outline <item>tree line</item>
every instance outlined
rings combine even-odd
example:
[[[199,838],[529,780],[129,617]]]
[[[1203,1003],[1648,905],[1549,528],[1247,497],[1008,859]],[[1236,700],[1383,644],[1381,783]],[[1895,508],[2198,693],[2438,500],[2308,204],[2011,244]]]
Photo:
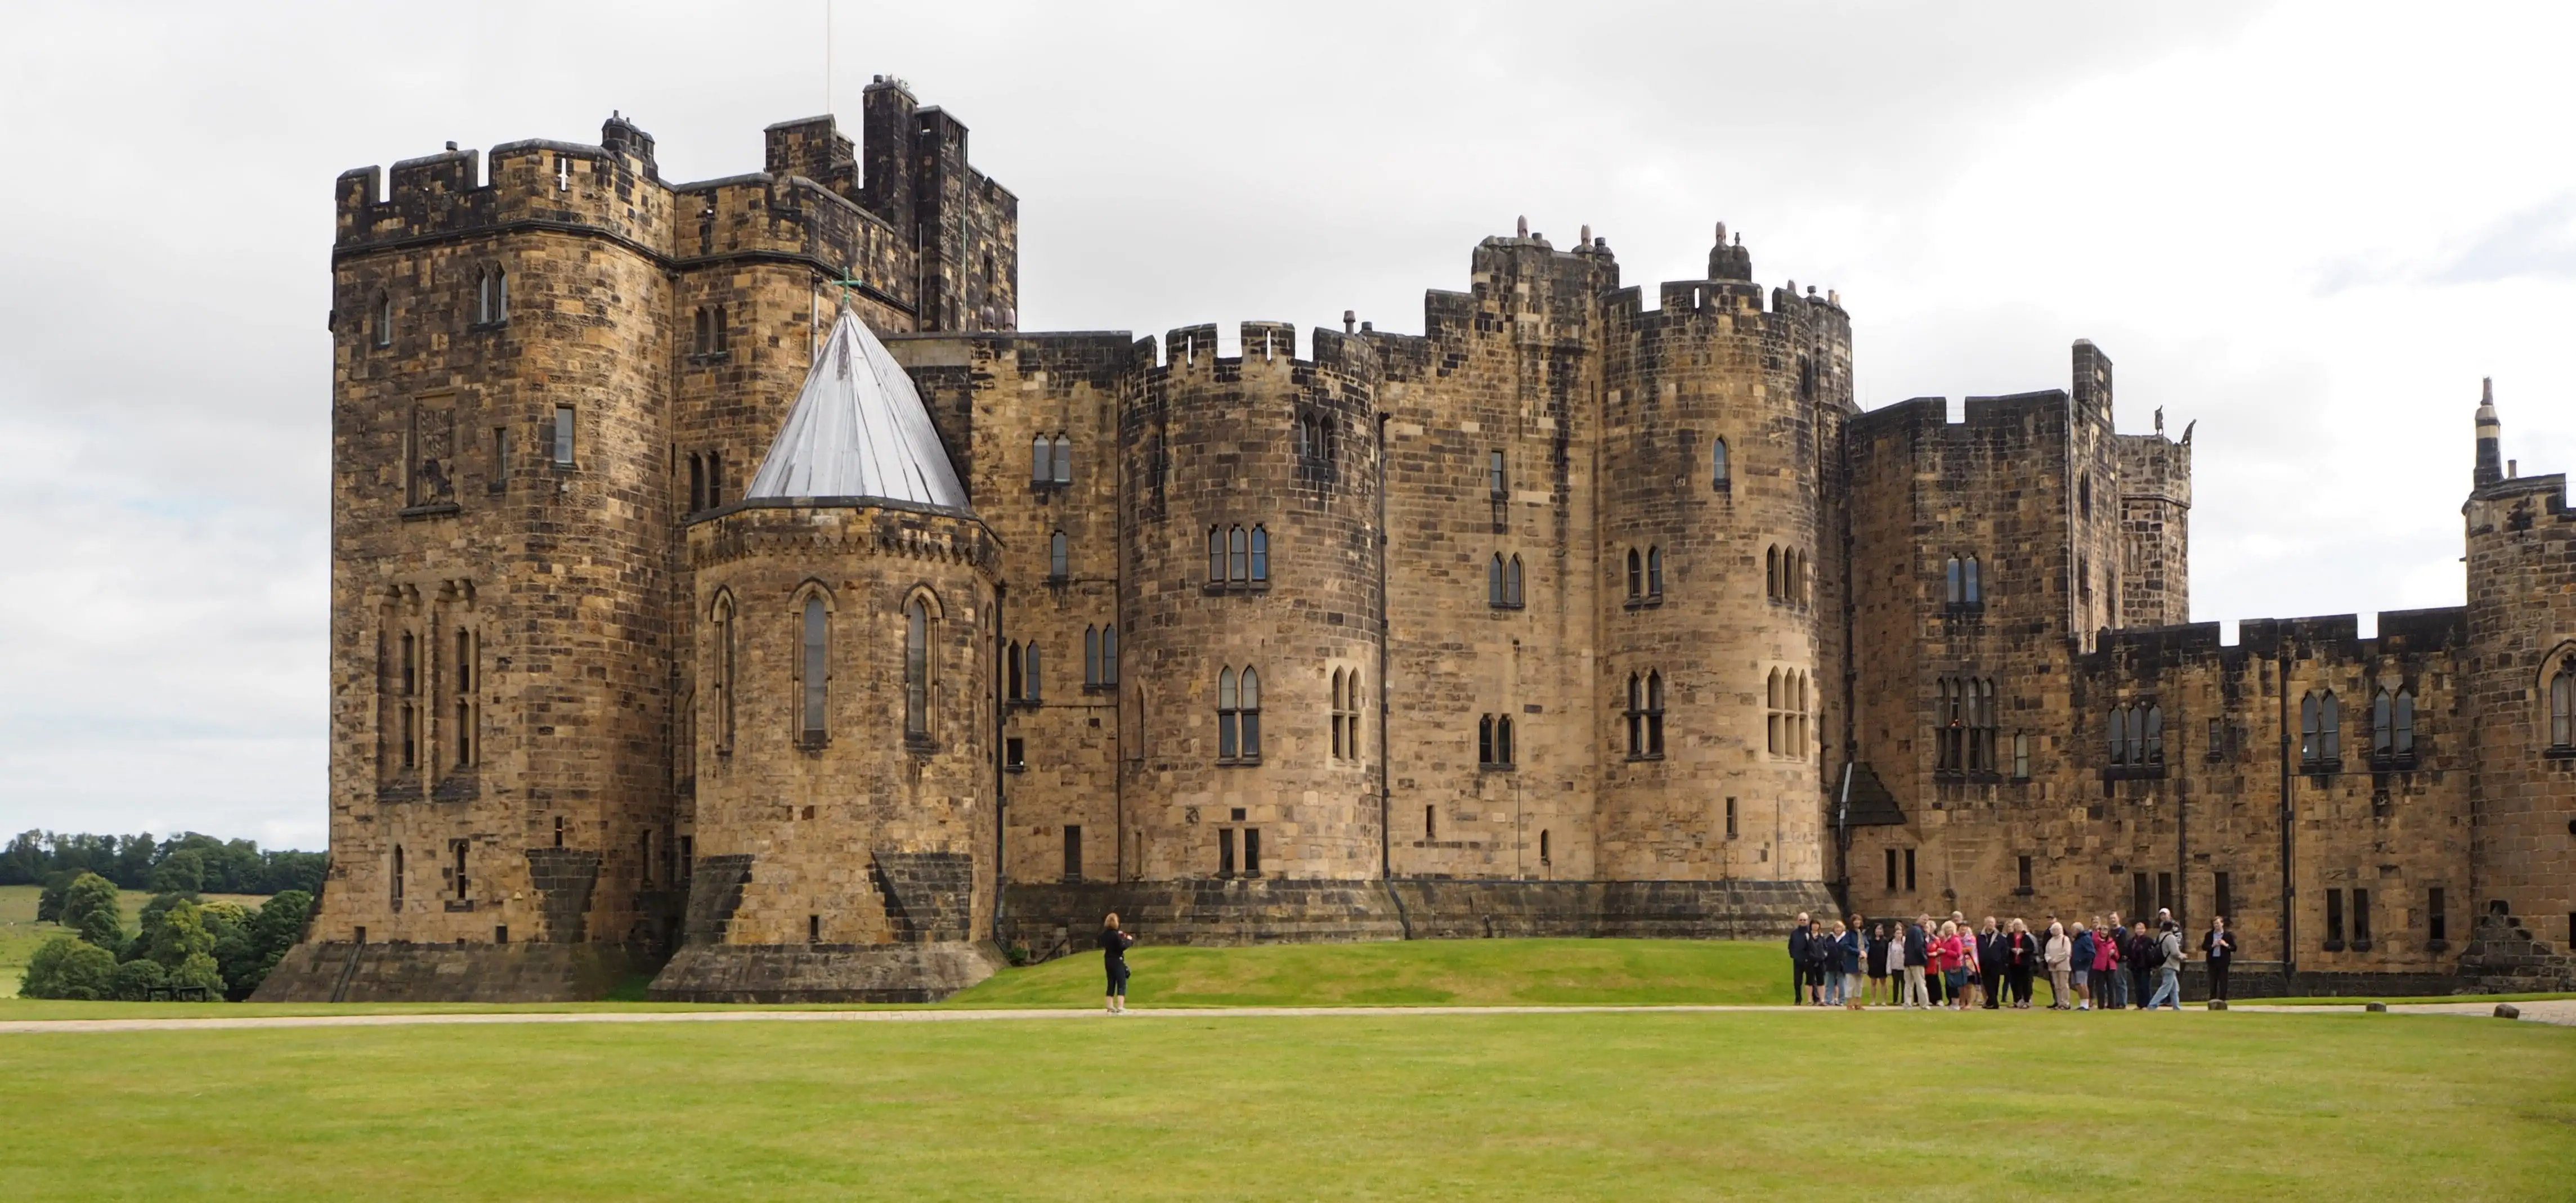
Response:
[[[148,1001],[161,998],[239,1001],[249,996],[301,936],[313,906],[313,895],[303,890],[280,890],[256,910],[232,901],[204,901],[191,892],[164,892],[143,907],[137,932],[126,931],[119,887],[98,873],[84,872],[47,888],[40,906],[75,934],[56,937],[34,952],[20,984],[20,996],[33,998]]]
[[[191,832],[158,841],[151,833],[126,836],[30,831],[15,836],[0,852],[0,886],[32,884],[60,887],[83,873],[95,874],[118,888],[164,894],[228,893],[273,895],[292,890],[317,895],[327,869],[327,853],[290,850],[262,850],[253,840],[226,840]]]

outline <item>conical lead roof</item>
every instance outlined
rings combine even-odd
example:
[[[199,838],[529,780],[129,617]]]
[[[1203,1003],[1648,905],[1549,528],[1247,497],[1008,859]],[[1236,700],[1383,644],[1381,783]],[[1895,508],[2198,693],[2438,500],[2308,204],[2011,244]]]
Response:
[[[970,505],[942,441],[911,379],[878,339],[851,312],[844,310],[824,343],[796,401],[751,483],[747,498],[864,497],[964,509]]]

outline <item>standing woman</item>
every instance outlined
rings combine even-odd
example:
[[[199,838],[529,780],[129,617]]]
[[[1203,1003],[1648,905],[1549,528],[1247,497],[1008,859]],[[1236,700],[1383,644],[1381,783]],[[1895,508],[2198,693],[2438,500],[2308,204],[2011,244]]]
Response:
[[[1850,916],[1846,930],[1840,941],[1838,968],[1843,977],[1843,1002],[1846,1009],[1857,1010],[1864,1008],[1868,998],[1864,992],[1865,968],[1869,944],[1862,916],[1856,913]]]
[[[2039,964],[2041,952],[2036,938],[2029,930],[2024,920],[2017,917],[2009,921],[2007,973],[2012,994],[2010,1006],[2015,1009],[2028,1009],[2032,998],[2033,975]]]
[[[2073,944],[2060,921],[2050,921],[2043,949],[2043,957],[2049,976],[2052,994],[2051,1009],[2062,1010],[2072,1009],[2070,984]]]
[[[1969,1000],[1965,990],[1970,965],[1974,962],[1973,943],[1964,938],[1956,921],[1945,921],[1942,926],[1942,941],[1944,968],[1943,978],[1945,991],[1954,1009],[1966,1010]]]
[[[1107,987],[1106,995],[1107,1013],[1117,1015],[1124,1013],[1129,971],[1125,958],[1126,951],[1135,941],[1135,937],[1122,930],[1119,916],[1113,912],[1106,916],[1096,944],[1103,950]]]
[[[2236,947],[2236,942],[2223,917],[2213,916],[2211,928],[2204,938],[2203,947],[2210,985],[2209,999],[2222,1003],[2228,1000],[2228,973]]]
[[[1892,967],[1888,953],[1892,945],[1901,949],[1901,941],[1890,941],[1888,925],[1882,923],[1873,928],[1868,950],[1868,972],[1871,979],[1869,999],[1873,1004],[1891,1004],[1895,1002],[1890,983]],[[1895,975],[1901,979],[1901,968]]]

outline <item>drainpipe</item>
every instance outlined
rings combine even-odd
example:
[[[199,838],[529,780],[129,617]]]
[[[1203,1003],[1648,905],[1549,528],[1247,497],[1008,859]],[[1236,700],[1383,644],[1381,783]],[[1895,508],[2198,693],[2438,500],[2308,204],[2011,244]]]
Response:
[[[2285,983],[2295,978],[2296,971],[2294,859],[2294,779],[2292,761],[2291,713],[2287,695],[2290,687],[2288,650],[2284,644],[2276,642],[2279,735],[2280,847],[2281,912],[2280,916],[2281,954]]]
[[[1377,530],[1376,534],[1377,634],[1378,751],[1378,764],[1381,841],[1381,879],[1391,881],[1391,786],[1389,752],[1391,746],[1388,725],[1391,714],[1387,614],[1386,438],[1389,415],[1381,410],[1377,422]]]

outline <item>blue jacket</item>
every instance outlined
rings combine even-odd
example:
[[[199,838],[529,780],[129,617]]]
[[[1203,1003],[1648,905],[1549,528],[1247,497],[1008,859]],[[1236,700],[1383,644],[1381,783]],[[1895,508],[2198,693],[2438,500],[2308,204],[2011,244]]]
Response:
[[[1928,966],[1928,935],[1920,925],[1908,924],[1905,930],[1905,943],[1904,964],[1908,966]]]
[[[2072,953],[2071,968],[2089,971],[2096,952],[2096,942],[2089,929],[2079,929],[2074,938]]]
[[[1847,931],[1835,939],[1839,957],[1838,972],[1849,975],[1863,972],[1862,958],[1865,941],[1859,932]]]
[[[1805,964],[1809,958],[1809,947],[1811,936],[1808,928],[1802,925],[1794,927],[1788,939],[1787,952],[1794,963]]]

